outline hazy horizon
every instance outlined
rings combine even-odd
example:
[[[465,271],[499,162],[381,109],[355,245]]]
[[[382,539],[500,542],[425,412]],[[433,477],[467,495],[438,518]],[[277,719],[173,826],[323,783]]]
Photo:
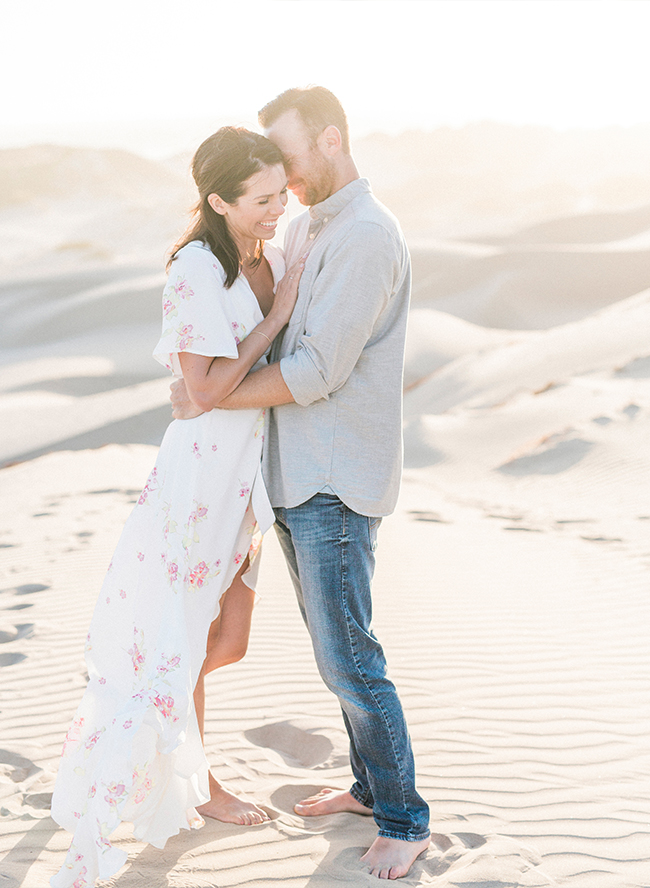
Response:
[[[49,145],[72,148],[106,150],[124,150],[148,159],[162,161],[186,153],[192,154],[201,141],[221,126],[228,125],[243,126],[256,131],[261,130],[255,119],[242,117],[213,118],[135,122],[131,121],[109,121],[91,124],[82,122],[46,127],[41,125],[6,128],[0,132],[0,151]],[[458,132],[480,126],[491,126],[523,131],[551,132],[560,135],[566,134],[583,135],[629,131],[650,132],[650,112],[647,120],[632,124],[605,124],[598,126],[554,126],[550,124],[518,123],[486,118],[466,121],[458,124],[441,124],[429,127],[415,126],[396,128],[376,126],[361,128],[350,125],[350,137],[353,145],[374,136],[393,139],[413,134],[428,135],[443,131]],[[179,123],[183,125],[183,134],[178,133]]]
[[[271,97],[291,86],[319,83],[333,90],[347,111],[354,139],[373,132],[398,133],[491,120],[514,125],[549,126],[559,130],[650,124],[645,87],[650,77],[646,35],[650,29],[650,4],[645,0],[570,0],[513,2],[509,0],[326,0],[250,0],[244,24],[239,8],[213,0],[195,0],[190,13],[176,0],[115,0],[109,9],[90,7],[82,0],[36,0],[28,6],[13,5],[6,15],[6,39],[0,66],[7,84],[0,147],[49,142],[98,147],[124,147],[152,158],[193,148],[201,135],[226,122],[256,127],[256,113]]]

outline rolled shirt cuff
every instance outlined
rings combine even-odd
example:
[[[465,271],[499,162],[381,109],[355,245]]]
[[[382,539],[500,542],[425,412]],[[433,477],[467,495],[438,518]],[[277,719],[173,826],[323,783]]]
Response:
[[[291,393],[296,403],[302,406],[307,406],[321,399],[329,399],[329,392],[328,387],[321,374],[312,361],[308,353],[304,349],[300,349],[295,353],[280,359],[280,370],[284,381]]]

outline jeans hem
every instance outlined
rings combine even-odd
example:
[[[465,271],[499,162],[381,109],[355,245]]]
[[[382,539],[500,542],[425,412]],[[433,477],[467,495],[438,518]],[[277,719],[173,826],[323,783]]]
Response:
[[[409,834],[400,834],[389,830],[379,829],[378,836],[390,838],[404,841],[413,842],[421,841],[430,837],[431,834],[429,828],[424,832],[414,836]]]

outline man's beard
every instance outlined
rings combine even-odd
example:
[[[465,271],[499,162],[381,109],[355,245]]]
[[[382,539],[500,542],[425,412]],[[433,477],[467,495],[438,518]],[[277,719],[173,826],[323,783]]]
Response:
[[[325,200],[335,191],[335,170],[334,165],[331,161],[324,157],[315,149],[312,150],[313,170],[308,179],[304,178],[304,197],[306,206],[312,206]]]

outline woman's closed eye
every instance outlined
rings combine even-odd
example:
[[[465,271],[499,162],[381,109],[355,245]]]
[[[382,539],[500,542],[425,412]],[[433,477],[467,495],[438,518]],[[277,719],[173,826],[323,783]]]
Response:
[[[269,198],[264,198],[264,199],[259,200],[258,205],[265,205],[269,203]],[[285,187],[280,193],[280,196],[286,195],[288,190],[286,186]]]

